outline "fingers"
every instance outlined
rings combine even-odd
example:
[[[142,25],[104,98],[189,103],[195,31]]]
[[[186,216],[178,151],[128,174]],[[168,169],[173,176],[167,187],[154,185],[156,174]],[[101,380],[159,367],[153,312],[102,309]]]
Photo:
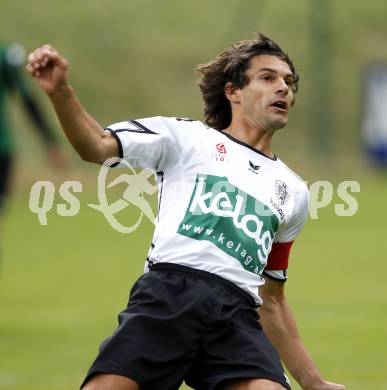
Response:
[[[58,52],[51,46],[47,44],[45,44],[28,55],[28,63],[26,67],[27,72],[35,77],[39,77],[43,69],[45,69],[49,64],[50,66],[57,65],[67,69],[68,64],[67,60],[60,56]]]
[[[331,382],[325,382],[324,386],[322,387],[321,388],[321,389],[326,390],[345,390],[347,389],[346,386],[339,384],[338,384]]]

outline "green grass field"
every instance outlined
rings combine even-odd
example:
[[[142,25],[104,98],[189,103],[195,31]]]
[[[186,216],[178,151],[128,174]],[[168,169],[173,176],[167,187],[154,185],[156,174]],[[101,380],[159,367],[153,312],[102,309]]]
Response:
[[[347,384],[349,390],[387,390],[387,294],[386,281],[387,239],[386,214],[387,177],[375,175],[361,156],[360,135],[362,90],[361,73],[365,65],[376,60],[386,60],[387,8],[384,0],[349,0],[331,1],[332,65],[333,75],[329,81],[333,107],[331,135],[332,149],[324,158],[318,158],[311,147],[310,123],[311,97],[314,93],[311,81],[318,76],[311,64],[311,45],[310,0],[287,1],[283,0],[214,0],[210,2],[166,0],[160,2],[141,0],[107,2],[100,0],[58,2],[39,0],[30,3],[2,0],[0,18],[2,29],[0,40],[22,43],[29,51],[46,42],[53,44],[71,61],[70,78],[87,110],[104,125],[120,120],[156,115],[201,117],[202,105],[194,71],[195,65],[209,60],[231,42],[252,37],[254,31],[261,31],[279,42],[293,59],[301,76],[300,92],[288,127],[275,142],[275,152],[303,177],[311,180],[358,180],[361,185],[358,214],[348,218],[335,216],[333,204],[321,211],[319,220],[310,220],[293,250],[287,292],[305,342],[325,378]],[[5,223],[0,225],[0,390],[64,390],[77,388],[96,353],[100,341],[116,328],[116,314],[126,305],[129,290],[134,280],[141,274],[152,232],[152,225],[146,221],[133,234],[125,235],[115,232],[96,211],[85,206],[96,201],[95,189],[86,179],[80,214],[74,217],[60,217],[52,210],[48,215],[48,226],[40,226],[36,216],[28,210],[28,191],[34,181],[48,178],[57,182],[78,178],[77,174],[47,175],[39,145],[20,110],[12,106],[18,161],[18,174],[15,183],[15,193]],[[71,161],[87,179],[95,180],[95,170],[76,160],[72,151]],[[127,211],[121,218],[136,218],[137,210]],[[52,125],[58,127],[51,108],[47,109]],[[42,105],[48,108],[48,101],[40,94]]]
[[[86,207],[86,203],[95,201],[95,195],[83,195],[80,214],[74,217],[59,217],[52,211],[48,216],[48,226],[40,226],[37,217],[28,210],[28,192],[14,199],[6,222],[0,289],[0,388],[12,390],[60,390],[76,388],[96,353],[99,342],[113,331],[116,325],[116,315],[126,304],[129,289],[135,279],[142,273],[143,261],[152,232],[152,225],[145,221],[138,230],[127,236],[113,230],[98,213]],[[357,196],[359,203],[358,213],[352,217],[336,217],[331,206],[321,211],[319,220],[310,220],[293,250],[288,287],[288,298],[294,310],[304,340],[324,375],[329,379],[346,383],[351,390],[387,390],[386,366],[387,328],[385,265],[387,248],[385,223],[383,218],[386,214],[386,184],[376,178],[360,181],[363,190]],[[138,210],[132,210],[134,217]]]

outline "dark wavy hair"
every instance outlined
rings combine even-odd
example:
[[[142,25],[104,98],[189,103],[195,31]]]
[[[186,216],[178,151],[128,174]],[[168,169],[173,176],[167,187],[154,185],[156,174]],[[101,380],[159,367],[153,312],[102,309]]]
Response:
[[[242,88],[250,82],[245,73],[249,66],[249,62],[252,57],[259,55],[269,55],[274,56],[287,63],[293,75],[294,81],[292,88],[295,94],[298,89],[298,85],[299,77],[292,62],[287,54],[272,40],[262,34],[258,34],[257,38],[249,40],[244,40],[233,44],[213,60],[205,64],[197,65],[196,70],[200,76],[198,84],[200,88],[204,102],[204,113],[205,121],[209,126],[219,130],[227,128],[231,122],[231,105],[225,94],[225,86],[230,81],[235,88]]]

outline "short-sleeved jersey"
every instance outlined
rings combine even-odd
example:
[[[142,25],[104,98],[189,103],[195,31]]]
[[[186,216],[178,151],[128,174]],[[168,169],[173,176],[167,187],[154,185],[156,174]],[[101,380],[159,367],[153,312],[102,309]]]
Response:
[[[263,274],[279,280],[286,280],[290,246],[306,221],[309,198],[308,190],[304,182],[296,175],[277,157],[270,158],[248,145],[223,132],[208,127],[201,122],[178,118],[155,117],[116,123],[105,129],[111,132],[118,142],[121,156],[134,167],[150,168],[156,171],[159,185],[159,212],[155,222],[155,231],[145,268],[149,270],[149,264],[161,262],[172,262],[213,273],[233,282],[253,296],[258,305],[262,303],[259,294],[259,288],[264,282]]]

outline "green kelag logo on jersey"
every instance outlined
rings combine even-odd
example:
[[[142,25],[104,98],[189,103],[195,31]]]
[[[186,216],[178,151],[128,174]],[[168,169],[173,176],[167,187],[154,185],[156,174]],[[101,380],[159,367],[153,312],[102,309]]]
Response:
[[[237,259],[246,270],[260,275],[264,267],[273,242],[274,235],[277,230],[279,221],[276,215],[264,204],[245,192],[230,183],[226,177],[198,174],[195,186],[186,214],[178,229],[178,233],[197,240],[206,240],[211,242],[224,252]]]

